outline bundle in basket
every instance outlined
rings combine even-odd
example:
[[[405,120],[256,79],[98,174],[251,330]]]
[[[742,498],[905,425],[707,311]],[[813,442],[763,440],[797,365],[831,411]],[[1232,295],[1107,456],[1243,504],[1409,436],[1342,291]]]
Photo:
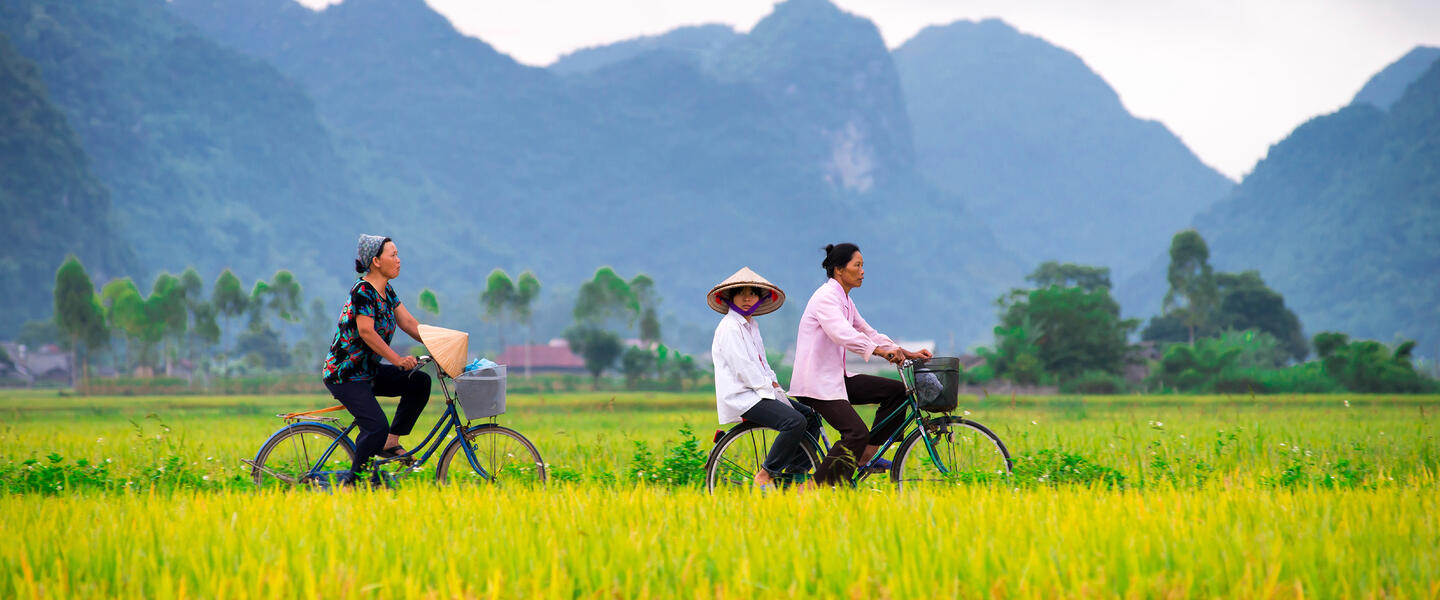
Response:
[[[918,407],[928,412],[950,412],[955,410],[958,405],[958,393],[960,377],[960,360],[955,357],[935,357],[928,359],[919,360],[914,363],[914,380]]]

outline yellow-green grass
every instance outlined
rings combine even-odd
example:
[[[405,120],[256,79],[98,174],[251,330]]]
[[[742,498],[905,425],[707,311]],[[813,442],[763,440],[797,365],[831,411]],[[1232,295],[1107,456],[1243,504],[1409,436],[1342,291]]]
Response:
[[[1061,485],[1019,477],[1001,483],[899,493],[876,477],[863,489],[807,494],[733,494],[711,497],[696,489],[637,484],[625,477],[637,440],[663,457],[688,424],[708,452],[715,422],[712,397],[702,394],[611,394],[513,395],[500,422],[527,434],[561,478],[545,488],[433,486],[419,474],[390,492],[255,492],[243,477],[239,458],[251,456],[280,423],[275,412],[326,406],[326,396],[62,397],[52,392],[0,392],[0,475],[13,482],[28,465],[106,464],[108,485],[66,484],[61,468],[57,487],[10,486],[0,493],[0,597],[755,597],[767,593],[862,597],[1246,597],[1355,596],[1440,597],[1440,448],[1436,439],[1440,397],[1339,396],[1229,397],[1016,398],[965,399],[961,410],[995,429],[1018,457],[1057,452],[1120,471],[1126,483]],[[444,405],[434,399],[416,433],[426,432]]]
[[[549,489],[424,488],[334,494],[236,491],[52,497],[28,495],[0,499],[6,518],[0,522],[0,596],[19,598],[124,597],[171,598],[327,597],[680,598],[788,596],[927,598],[974,597],[1434,597],[1440,590],[1440,494],[1413,488],[1378,491],[1256,490],[1112,492],[1083,488],[964,488],[923,494],[856,491],[805,494],[730,494],[712,497],[696,491],[574,486]]]

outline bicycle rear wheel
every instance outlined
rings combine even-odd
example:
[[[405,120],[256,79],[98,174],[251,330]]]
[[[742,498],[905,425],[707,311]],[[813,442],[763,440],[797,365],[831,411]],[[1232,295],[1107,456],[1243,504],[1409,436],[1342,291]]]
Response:
[[[925,437],[920,430],[911,433],[901,445],[891,469],[891,477],[901,489],[921,489],[979,483],[994,483],[1008,479],[1012,464],[1007,448],[995,434],[981,424],[959,417],[947,416],[928,420],[924,429]],[[924,441],[928,435],[934,454]]]
[[[763,463],[779,431],[753,423],[743,423],[731,429],[717,442],[705,465],[705,484],[708,491],[713,492],[717,489],[740,489],[752,486],[754,477]],[[810,439],[800,443],[809,466],[801,472],[787,472],[777,480],[781,487],[799,484],[811,479],[815,470],[819,465],[818,453]]]
[[[497,425],[485,424],[472,427],[466,430],[463,438],[455,438],[446,447],[437,466],[436,473],[437,483],[487,481],[496,483],[543,484],[547,479],[546,467],[538,451],[530,441],[516,431]],[[462,443],[469,445],[481,469],[477,470],[471,466],[462,447]]]
[[[327,485],[334,483],[338,477],[350,471],[354,458],[354,448],[352,443],[333,428],[313,423],[297,423],[285,427],[273,434],[262,447],[251,465],[252,480],[259,487],[287,487],[300,484]],[[334,448],[324,462],[320,462],[321,455],[334,444]]]

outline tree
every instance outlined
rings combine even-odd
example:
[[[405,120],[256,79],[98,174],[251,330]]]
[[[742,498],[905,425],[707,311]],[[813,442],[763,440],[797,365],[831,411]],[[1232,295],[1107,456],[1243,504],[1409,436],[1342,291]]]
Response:
[[[1001,322],[995,329],[996,349],[984,353],[995,374],[1026,384],[1038,383],[1047,372],[1065,378],[1075,378],[1087,372],[1098,371],[1117,375],[1123,372],[1125,357],[1129,349],[1128,336],[1138,325],[1138,320],[1120,320],[1119,305],[1109,296],[1108,269],[1069,264],[1059,265],[1052,262],[1044,264],[1026,279],[1047,285],[1033,290],[1015,290],[998,300],[1001,311]]]
[[[572,350],[581,356],[588,372],[592,375],[592,387],[597,389],[600,375],[613,365],[623,350],[623,345],[618,335],[595,326],[582,324],[573,326],[565,331],[564,336]]]
[[[484,320],[496,323],[500,346],[500,351],[503,352],[505,347],[503,324],[506,314],[514,303],[516,292],[515,285],[503,269],[495,268],[487,278],[485,290],[481,294],[480,300],[484,309],[483,316]]]
[[[1186,230],[1176,234],[1172,240],[1170,251],[1171,260],[1167,272],[1170,287],[1165,296],[1162,311],[1167,314],[1175,314],[1179,316],[1189,331],[1189,342],[1193,347],[1196,329],[1207,324],[1216,305],[1218,297],[1218,290],[1212,269],[1208,262],[1208,248],[1202,237],[1194,230]]]
[[[641,310],[640,302],[629,283],[618,276],[611,267],[603,267],[597,270],[592,280],[581,285],[573,312],[577,322],[594,324],[598,325],[609,319],[622,319],[628,327],[633,325]],[[649,281],[648,276],[642,282]]]
[[[527,334],[524,346],[525,375],[527,379],[531,377],[530,367],[531,363],[530,354],[530,347],[533,343],[533,313],[532,306],[541,291],[541,283],[531,271],[527,270],[520,274],[517,280],[513,306],[515,315],[520,322],[525,325]]]
[[[1045,288],[1053,286],[1066,287],[1077,287],[1085,291],[1090,292],[1103,288],[1107,289],[1111,288],[1110,271],[1108,267],[1093,267],[1070,263],[1058,263],[1054,261],[1047,261],[1039,266],[1036,270],[1026,277],[1027,281],[1034,283],[1037,288]]]
[[[1322,332],[1314,337],[1314,347],[1321,360],[1325,373],[1351,391],[1371,393],[1405,393],[1428,392],[1440,389],[1440,385],[1417,372],[1414,367],[1412,355],[1416,343],[1412,341],[1403,342],[1395,347],[1393,351],[1379,342],[1366,340],[1351,341],[1344,333]]]
[[[146,329],[146,334],[155,337],[149,342],[163,344],[162,349],[166,376],[171,375],[173,368],[173,343],[183,338],[188,329],[188,312],[186,304],[185,292],[179,279],[167,273],[161,273],[154,282],[151,294],[145,303],[145,315],[149,324]]]
[[[151,351],[164,332],[164,322],[151,319],[145,298],[141,296],[133,281],[128,277],[109,282],[102,288],[101,296],[107,312],[107,319],[112,329],[123,335],[127,342],[127,357],[131,367],[148,369],[152,363]]]
[[[1120,320],[1119,305],[1109,296],[1108,289],[1103,287],[1090,291],[1077,287],[1060,287],[1056,285],[1011,295],[996,337],[1003,342],[1008,338],[1016,340],[1015,367],[1030,368],[1029,360],[1020,357],[1032,354],[1043,371],[1067,378],[1077,377],[1088,371],[1101,371],[1113,374],[1122,374],[1128,346],[1128,336],[1138,325],[1138,320]]]
[[[1286,307],[1283,296],[1266,285],[1257,271],[1250,270],[1238,274],[1218,273],[1214,276],[1219,297],[1218,305],[1208,322],[1193,331],[1196,338],[1217,336],[1227,331],[1254,331],[1267,333],[1279,341],[1288,356],[1298,361],[1309,355],[1309,345],[1303,334],[1300,322],[1294,312]],[[1190,331],[1180,312],[1152,317],[1140,335],[1143,340],[1165,342],[1183,342],[1188,340]]]
[[[107,344],[108,338],[103,309],[92,282],[84,267],[74,255],[70,255],[57,271],[54,291],[55,311],[55,323],[70,340],[72,387],[78,387],[82,375],[88,371],[88,351]],[[85,361],[83,365],[77,362],[81,347],[85,349]]]
[[[632,346],[625,349],[621,357],[621,368],[626,380],[627,387],[634,389],[640,380],[654,371],[657,362],[656,353],[641,347]]]
[[[249,306],[249,298],[245,293],[239,279],[228,267],[218,276],[213,288],[211,301],[223,325],[223,336],[231,338],[233,344],[233,333],[230,326],[231,319],[245,313]]]
[[[429,315],[432,319],[439,316],[440,310],[436,294],[430,288],[424,288],[419,292],[417,305],[422,310]]]

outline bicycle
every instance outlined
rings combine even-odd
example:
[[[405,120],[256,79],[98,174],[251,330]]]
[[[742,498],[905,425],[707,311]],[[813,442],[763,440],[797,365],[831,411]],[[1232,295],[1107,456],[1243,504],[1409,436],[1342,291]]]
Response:
[[[898,417],[903,423],[880,447],[871,459],[858,467],[849,482],[853,488],[875,473],[874,467],[898,440],[899,446],[888,472],[892,481],[901,489],[917,488],[997,481],[1008,477],[1013,466],[1008,450],[1000,438],[982,424],[959,415],[928,416],[917,394],[915,369],[937,361],[954,361],[954,372],[937,373],[943,380],[941,393],[949,397],[946,413],[954,410],[958,391],[958,360],[937,358],[928,361],[907,360],[896,367],[906,387],[907,401],[877,425],[882,425]],[[716,488],[751,486],[756,472],[765,459],[776,430],[750,422],[743,422],[727,430],[717,430],[714,439],[715,445],[706,462],[706,489],[713,493]],[[783,487],[799,484],[809,479],[831,446],[822,429],[820,440],[806,433],[802,446],[812,467],[805,473],[785,473],[776,481]]]
[[[519,432],[496,424],[494,414],[486,415],[490,422],[471,425],[468,419],[463,422],[456,404],[458,393],[452,394],[443,369],[436,368],[436,377],[446,403],[446,409],[424,440],[407,452],[391,458],[374,458],[372,465],[388,484],[401,475],[420,472],[432,456],[444,445],[435,470],[435,480],[443,484],[451,479],[457,456],[463,455],[469,481],[543,483],[547,480],[546,467],[534,445]],[[286,424],[264,442],[254,459],[240,459],[251,468],[253,481],[259,487],[297,486],[330,487],[349,474],[357,448],[348,434],[357,427],[353,422],[341,429],[338,418],[318,415],[346,409],[342,404],[317,410],[277,414]],[[434,360],[423,355],[414,370],[419,370]],[[452,430],[456,435],[445,445]],[[498,409],[503,413],[503,396]]]

